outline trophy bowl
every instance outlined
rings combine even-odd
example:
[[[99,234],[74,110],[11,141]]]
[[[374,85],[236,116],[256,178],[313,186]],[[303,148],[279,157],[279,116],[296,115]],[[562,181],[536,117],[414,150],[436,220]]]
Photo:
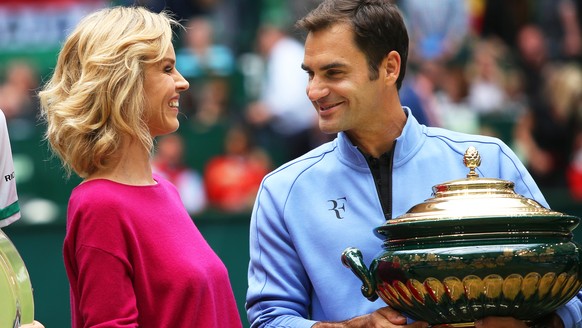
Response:
[[[582,286],[582,256],[579,245],[572,240],[572,231],[579,224],[580,218],[547,209],[535,201],[514,193],[514,182],[497,179],[480,178],[475,171],[481,160],[476,148],[470,147],[465,154],[463,161],[469,170],[468,177],[433,186],[433,197],[413,207],[406,213],[375,229],[376,236],[384,240],[383,249],[373,260],[369,268],[365,267],[360,250],[352,247],[345,249],[341,258],[344,265],[352,270],[363,282],[362,294],[371,301],[380,297],[385,303],[413,319],[426,321],[433,327],[473,327],[476,320],[488,316],[510,316],[530,323],[552,312],[575,296]]]
[[[11,241],[1,229],[0,232],[0,314],[0,327],[20,327],[21,324],[29,324],[34,322],[34,308],[33,293],[30,278],[26,267],[19,253]]]

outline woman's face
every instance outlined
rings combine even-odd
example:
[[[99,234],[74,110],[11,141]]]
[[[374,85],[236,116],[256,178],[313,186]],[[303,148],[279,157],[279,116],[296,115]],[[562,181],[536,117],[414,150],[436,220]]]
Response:
[[[188,89],[189,84],[180,73],[176,70],[175,65],[176,56],[172,45],[167,50],[163,59],[157,63],[146,65],[144,83],[146,122],[150,130],[150,134],[154,137],[171,133],[177,130],[179,126],[179,122],[177,118],[179,111],[179,93]]]

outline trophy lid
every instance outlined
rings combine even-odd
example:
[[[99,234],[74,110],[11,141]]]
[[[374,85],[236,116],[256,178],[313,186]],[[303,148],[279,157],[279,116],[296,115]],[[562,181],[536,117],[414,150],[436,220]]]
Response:
[[[471,145],[464,154],[463,162],[470,171],[465,178],[446,182],[433,186],[433,197],[420,204],[414,206],[405,214],[393,219],[401,222],[422,219],[420,220],[446,218],[488,217],[497,216],[560,216],[564,214],[546,208],[536,201],[517,194],[514,190],[514,183],[506,180],[491,178],[480,178],[475,169],[481,165],[481,158],[476,148]]]
[[[428,230],[440,227],[444,229],[461,226],[472,231],[488,231],[531,230],[538,224],[542,230],[559,230],[563,233],[570,233],[578,224],[579,218],[568,215],[546,208],[536,201],[518,194],[514,190],[514,183],[506,180],[491,178],[482,178],[476,173],[476,169],[481,163],[481,158],[476,148],[471,145],[464,154],[463,162],[470,171],[465,178],[446,182],[433,186],[433,196],[425,201],[410,208],[407,213],[389,220],[382,226],[376,229],[377,233],[384,235],[391,235],[389,231],[393,226],[400,233],[413,235],[419,231],[407,233],[404,229],[423,227]],[[532,221],[533,217],[541,220]]]

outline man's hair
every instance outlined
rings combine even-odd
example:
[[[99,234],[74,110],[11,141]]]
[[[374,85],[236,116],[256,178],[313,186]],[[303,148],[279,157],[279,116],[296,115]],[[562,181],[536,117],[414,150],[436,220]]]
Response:
[[[112,7],[97,11],[83,18],[65,41],[59,55],[54,73],[39,95],[41,102],[41,117],[48,123],[45,137],[52,149],[60,158],[68,174],[73,170],[79,177],[85,177],[101,169],[106,168],[117,153],[123,141],[129,138],[142,144],[149,152],[152,148],[153,140],[144,117],[145,100],[143,87],[145,66],[161,61],[167,50],[172,44],[173,26],[181,26],[167,12],[153,13],[142,7]]]
[[[399,53],[401,57],[400,75],[397,80],[397,88],[400,89],[405,74],[408,52],[409,38],[403,18],[397,7],[388,0],[324,0],[321,4],[296,23],[296,27],[312,32],[322,30],[338,23],[347,23],[352,27],[355,36],[354,41],[357,46],[366,56],[369,68],[369,75],[371,80],[378,79],[379,65],[391,50]]]

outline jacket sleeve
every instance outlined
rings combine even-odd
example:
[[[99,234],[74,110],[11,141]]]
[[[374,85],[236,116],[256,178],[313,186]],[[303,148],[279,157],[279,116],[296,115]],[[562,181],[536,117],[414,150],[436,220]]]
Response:
[[[295,250],[292,239],[285,226],[284,215],[284,194],[271,192],[263,183],[260,190],[252,214],[250,228],[250,262],[248,274],[248,287],[246,305],[248,319],[252,328],[263,327],[286,327],[309,328],[316,322],[308,319],[310,302],[311,285],[298,255]]]
[[[498,156],[499,163],[495,163],[495,161],[489,161],[488,164],[492,167],[497,167],[499,171],[498,176],[502,179],[511,181],[515,184],[514,189],[516,193],[525,197],[533,199],[545,207],[550,208],[544,196],[531,175],[525,166],[511,149],[505,143],[499,142],[499,150],[500,154]]]
[[[582,292],[579,292],[576,297],[571,300],[565,305],[559,308],[556,312],[562,320],[565,327],[582,328]]]

